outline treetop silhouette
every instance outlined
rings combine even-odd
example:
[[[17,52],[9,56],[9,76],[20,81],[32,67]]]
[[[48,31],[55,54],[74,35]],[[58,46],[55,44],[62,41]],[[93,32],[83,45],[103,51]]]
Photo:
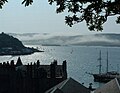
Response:
[[[116,16],[116,23],[120,23],[120,0],[48,0],[48,1],[51,6],[54,2],[56,5],[56,13],[58,13],[67,12],[68,14],[69,15],[65,16],[65,23],[71,27],[75,24],[78,23],[85,21],[87,26],[89,30],[94,31],[102,31],[103,29],[103,24],[107,21],[108,17],[112,16]],[[24,4],[26,6],[28,6],[32,4],[33,2],[33,0],[25,0],[21,3]],[[0,8],[2,8],[2,7],[7,0],[0,0]]]

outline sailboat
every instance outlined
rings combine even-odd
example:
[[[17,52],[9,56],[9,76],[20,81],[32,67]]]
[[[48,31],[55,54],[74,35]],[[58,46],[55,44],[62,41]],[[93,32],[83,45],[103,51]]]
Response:
[[[94,78],[94,81],[97,82],[104,82],[105,83],[115,78],[120,78],[120,73],[119,73],[115,71],[110,71],[109,73],[108,68],[109,63],[108,60],[108,50],[107,53],[107,60],[106,73],[101,73],[101,66],[102,68],[101,62],[102,58],[101,57],[101,52],[100,50],[99,59],[98,57],[99,63],[99,73],[97,74],[92,74]]]

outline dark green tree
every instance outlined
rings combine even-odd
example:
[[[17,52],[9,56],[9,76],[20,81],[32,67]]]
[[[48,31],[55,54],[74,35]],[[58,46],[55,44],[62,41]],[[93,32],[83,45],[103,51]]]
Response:
[[[93,31],[97,30],[98,31],[102,31],[103,29],[103,25],[107,20],[109,16],[114,16],[118,17],[116,19],[116,23],[120,23],[120,0],[48,0],[49,4],[53,5],[51,4],[55,3],[56,5],[56,13],[58,13],[67,12],[68,14],[69,15],[65,16],[65,23],[71,27],[75,24],[81,22],[85,21],[89,30],[93,30]],[[28,6],[33,3],[33,0],[25,0],[21,3],[24,4],[26,5],[24,6]],[[8,1],[6,0],[0,0],[0,8],[2,8],[3,4]]]

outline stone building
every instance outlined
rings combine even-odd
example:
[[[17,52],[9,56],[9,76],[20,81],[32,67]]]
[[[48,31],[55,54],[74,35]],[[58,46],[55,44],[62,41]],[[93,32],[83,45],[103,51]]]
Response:
[[[39,60],[35,63],[31,63],[27,65],[23,65],[22,61],[21,61],[20,57],[19,57],[15,65],[14,60],[13,60],[9,63],[10,62],[6,62],[0,63],[0,93],[43,93],[47,90],[61,82],[67,78],[66,61],[65,62],[64,60],[62,65],[58,65],[57,62],[57,60],[55,60],[49,65],[41,65],[39,61]]]

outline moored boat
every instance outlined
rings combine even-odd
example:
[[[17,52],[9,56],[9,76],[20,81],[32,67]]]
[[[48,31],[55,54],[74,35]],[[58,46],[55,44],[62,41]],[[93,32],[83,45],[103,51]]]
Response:
[[[94,78],[94,81],[97,82],[104,82],[105,83],[115,78],[120,78],[120,73],[119,73],[116,71],[110,71],[109,73],[108,68],[108,51],[107,54],[107,62],[106,73],[101,73],[101,66],[102,68],[101,62],[102,58],[101,57],[101,52],[100,50],[100,55],[99,59],[98,59],[100,64],[99,65],[99,73],[97,74],[92,74]]]
[[[94,78],[94,81],[97,82],[104,82],[104,83],[108,82],[113,79],[116,78],[120,78],[120,74],[117,72],[113,72],[115,71],[111,72],[110,72],[98,74],[92,74]]]

